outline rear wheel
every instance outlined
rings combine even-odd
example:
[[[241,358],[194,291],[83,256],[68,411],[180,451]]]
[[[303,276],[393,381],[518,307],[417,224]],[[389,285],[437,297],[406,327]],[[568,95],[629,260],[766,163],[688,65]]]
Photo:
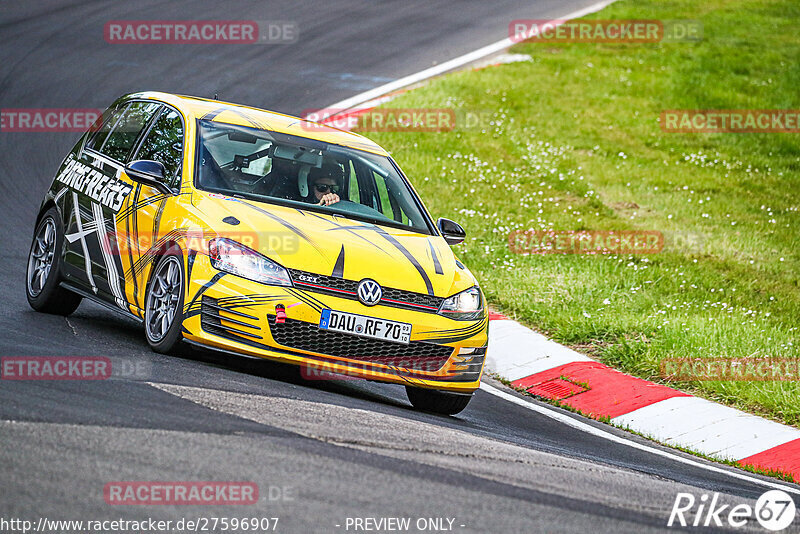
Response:
[[[447,415],[454,415],[465,409],[471,399],[471,395],[458,394],[414,387],[410,386],[406,386],[406,390],[408,398],[412,405],[417,409],[424,411]]]
[[[37,226],[29,254],[26,276],[26,296],[31,307],[37,311],[65,316],[73,313],[82,300],[80,296],[60,286],[61,251],[63,247],[64,233],[59,214],[55,208],[51,208],[44,215]]]
[[[179,347],[182,337],[181,333],[183,313],[184,291],[184,278],[183,255],[181,249],[176,246],[167,251],[161,258],[156,267],[147,290],[145,309],[145,328],[147,340],[153,350],[160,353],[175,353]]]

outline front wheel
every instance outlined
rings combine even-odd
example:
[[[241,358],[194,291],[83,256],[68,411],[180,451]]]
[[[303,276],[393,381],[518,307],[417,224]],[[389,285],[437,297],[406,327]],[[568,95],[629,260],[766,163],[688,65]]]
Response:
[[[26,275],[26,296],[31,307],[36,311],[66,316],[75,311],[82,299],[79,295],[60,287],[60,269],[62,260],[61,251],[63,247],[64,233],[59,214],[55,208],[51,208],[44,215],[37,226],[29,254]]]
[[[406,386],[406,390],[408,398],[412,405],[417,409],[424,411],[447,415],[454,415],[465,409],[471,399],[471,395],[457,394],[428,389]]]
[[[145,330],[148,343],[154,351],[165,354],[174,353],[179,347],[182,337],[181,333],[183,313],[184,291],[184,276],[183,255],[181,249],[175,246],[164,254],[156,266],[147,290],[145,309]]]

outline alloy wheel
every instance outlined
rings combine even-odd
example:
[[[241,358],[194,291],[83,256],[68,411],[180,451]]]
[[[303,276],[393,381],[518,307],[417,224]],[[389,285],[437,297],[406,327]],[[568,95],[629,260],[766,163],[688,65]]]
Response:
[[[56,244],[56,225],[52,218],[47,218],[35,238],[34,243],[29,257],[27,281],[29,294],[34,297],[38,296],[42,291],[47,281],[54,259]]]
[[[165,337],[177,312],[183,285],[182,280],[181,267],[177,257],[169,256],[160,264],[152,280],[152,286],[148,299],[146,308],[145,319],[147,334],[151,341],[158,342]]]

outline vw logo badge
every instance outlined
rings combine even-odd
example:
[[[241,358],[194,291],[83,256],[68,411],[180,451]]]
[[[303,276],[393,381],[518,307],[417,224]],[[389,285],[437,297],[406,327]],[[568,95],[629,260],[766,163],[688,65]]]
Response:
[[[382,299],[382,288],[378,283],[370,279],[364,279],[358,284],[357,291],[357,295],[360,302],[368,306],[374,306]]]

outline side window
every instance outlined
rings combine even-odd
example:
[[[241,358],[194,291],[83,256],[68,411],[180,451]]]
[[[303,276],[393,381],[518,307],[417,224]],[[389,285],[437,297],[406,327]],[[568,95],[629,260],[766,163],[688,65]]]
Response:
[[[376,188],[377,196],[379,200],[379,205],[375,208],[383,213],[384,216],[397,222],[408,224],[409,220],[408,217],[400,205],[395,192],[391,190],[390,185],[383,176],[373,172],[372,175]]]
[[[166,107],[156,120],[143,142],[135,158],[161,162],[166,167],[167,185],[173,187],[179,183],[182,166],[183,146],[183,128],[180,116],[177,111]]]
[[[391,219],[394,219],[388,193],[384,179],[380,176],[373,173],[373,178],[375,182],[379,199],[380,199],[379,208],[385,216]]]
[[[353,202],[360,203],[361,201],[361,196],[359,190],[357,176],[354,168],[351,162],[347,162],[345,169],[345,181],[347,185],[347,191],[349,196],[349,200]]]
[[[127,161],[127,157],[134,145],[142,130],[161,105],[150,102],[135,102],[128,105],[104,142],[99,151],[113,159],[123,162]]]
[[[86,146],[89,148],[99,152],[109,133],[120,117],[125,107],[116,109],[110,108],[105,111],[103,115],[103,122],[100,128],[89,141]]]
[[[376,211],[388,219],[403,224],[410,224],[407,213],[410,207],[408,199],[398,193],[392,182],[366,165],[355,164],[354,169],[355,179],[351,174],[349,195],[351,201],[357,202]]]

